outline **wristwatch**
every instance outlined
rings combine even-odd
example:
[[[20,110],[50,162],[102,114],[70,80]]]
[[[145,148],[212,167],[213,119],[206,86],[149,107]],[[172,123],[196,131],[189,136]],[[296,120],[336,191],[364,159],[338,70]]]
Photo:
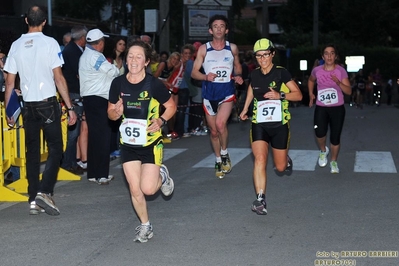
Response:
[[[70,111],[74,110],[74,106],[72,106],[66,109],[69,111]]]
[[[286,94],[284,92],[280,92],[280,100],[285,100],[286,98]]]
[[[159,117],[162,121],[162,126],[165,126],[167,124],[167,120],[166,120],[162,117],[161,116]]]

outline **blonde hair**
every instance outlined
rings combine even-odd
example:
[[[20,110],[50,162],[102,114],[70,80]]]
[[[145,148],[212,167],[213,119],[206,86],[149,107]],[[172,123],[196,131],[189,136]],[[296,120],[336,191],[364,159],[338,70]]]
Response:
[[[168,59],[168,60],[173,57],[177,57],[179,61],[181,57],[181,54],[178,52],[174,52],[172,53],[171,53]]]

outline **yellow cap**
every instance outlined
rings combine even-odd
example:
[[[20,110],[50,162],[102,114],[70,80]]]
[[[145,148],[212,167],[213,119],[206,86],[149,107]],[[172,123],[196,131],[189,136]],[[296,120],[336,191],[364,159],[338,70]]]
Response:
[[[273,44],[270,40],[266,38],[262,38],[255,42],[253,50],[254,50],[254,54],[255,53],[262,50],[270,50],[275,48]]]

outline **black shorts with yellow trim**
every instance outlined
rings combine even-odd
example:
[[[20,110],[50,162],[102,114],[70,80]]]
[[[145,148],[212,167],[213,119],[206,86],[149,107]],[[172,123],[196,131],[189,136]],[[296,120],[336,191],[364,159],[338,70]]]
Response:
[[[161,166],[163,159],[163,150],[164,146],[162,137],[157,140],[148,146],[142,147],[144,146],[138,146],[123,144],[120,145],[121,159],[121,164],[131,161],[141,161],[142,164],[147,163],[155,164]]]
[[[272,147],[276,149],[287,149],[289,145],[290,135],[289,123],[284,124],[277,127],[271,127],[265,123],[257,123],[259,124],[252,123],[250,137],[251,135],[251,143],[255,141],[260,141],[258,140],[264,141],[271,144]]]

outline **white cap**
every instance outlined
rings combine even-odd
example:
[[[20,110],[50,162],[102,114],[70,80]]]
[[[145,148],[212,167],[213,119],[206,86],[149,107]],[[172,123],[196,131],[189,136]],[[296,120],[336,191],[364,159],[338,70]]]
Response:
[[[88,42],[93,42],[99,40],[104,37],[109,37],[109,35],[105,35],[101,30],[97,29],[92,29],[87,33],[86,40]]]

